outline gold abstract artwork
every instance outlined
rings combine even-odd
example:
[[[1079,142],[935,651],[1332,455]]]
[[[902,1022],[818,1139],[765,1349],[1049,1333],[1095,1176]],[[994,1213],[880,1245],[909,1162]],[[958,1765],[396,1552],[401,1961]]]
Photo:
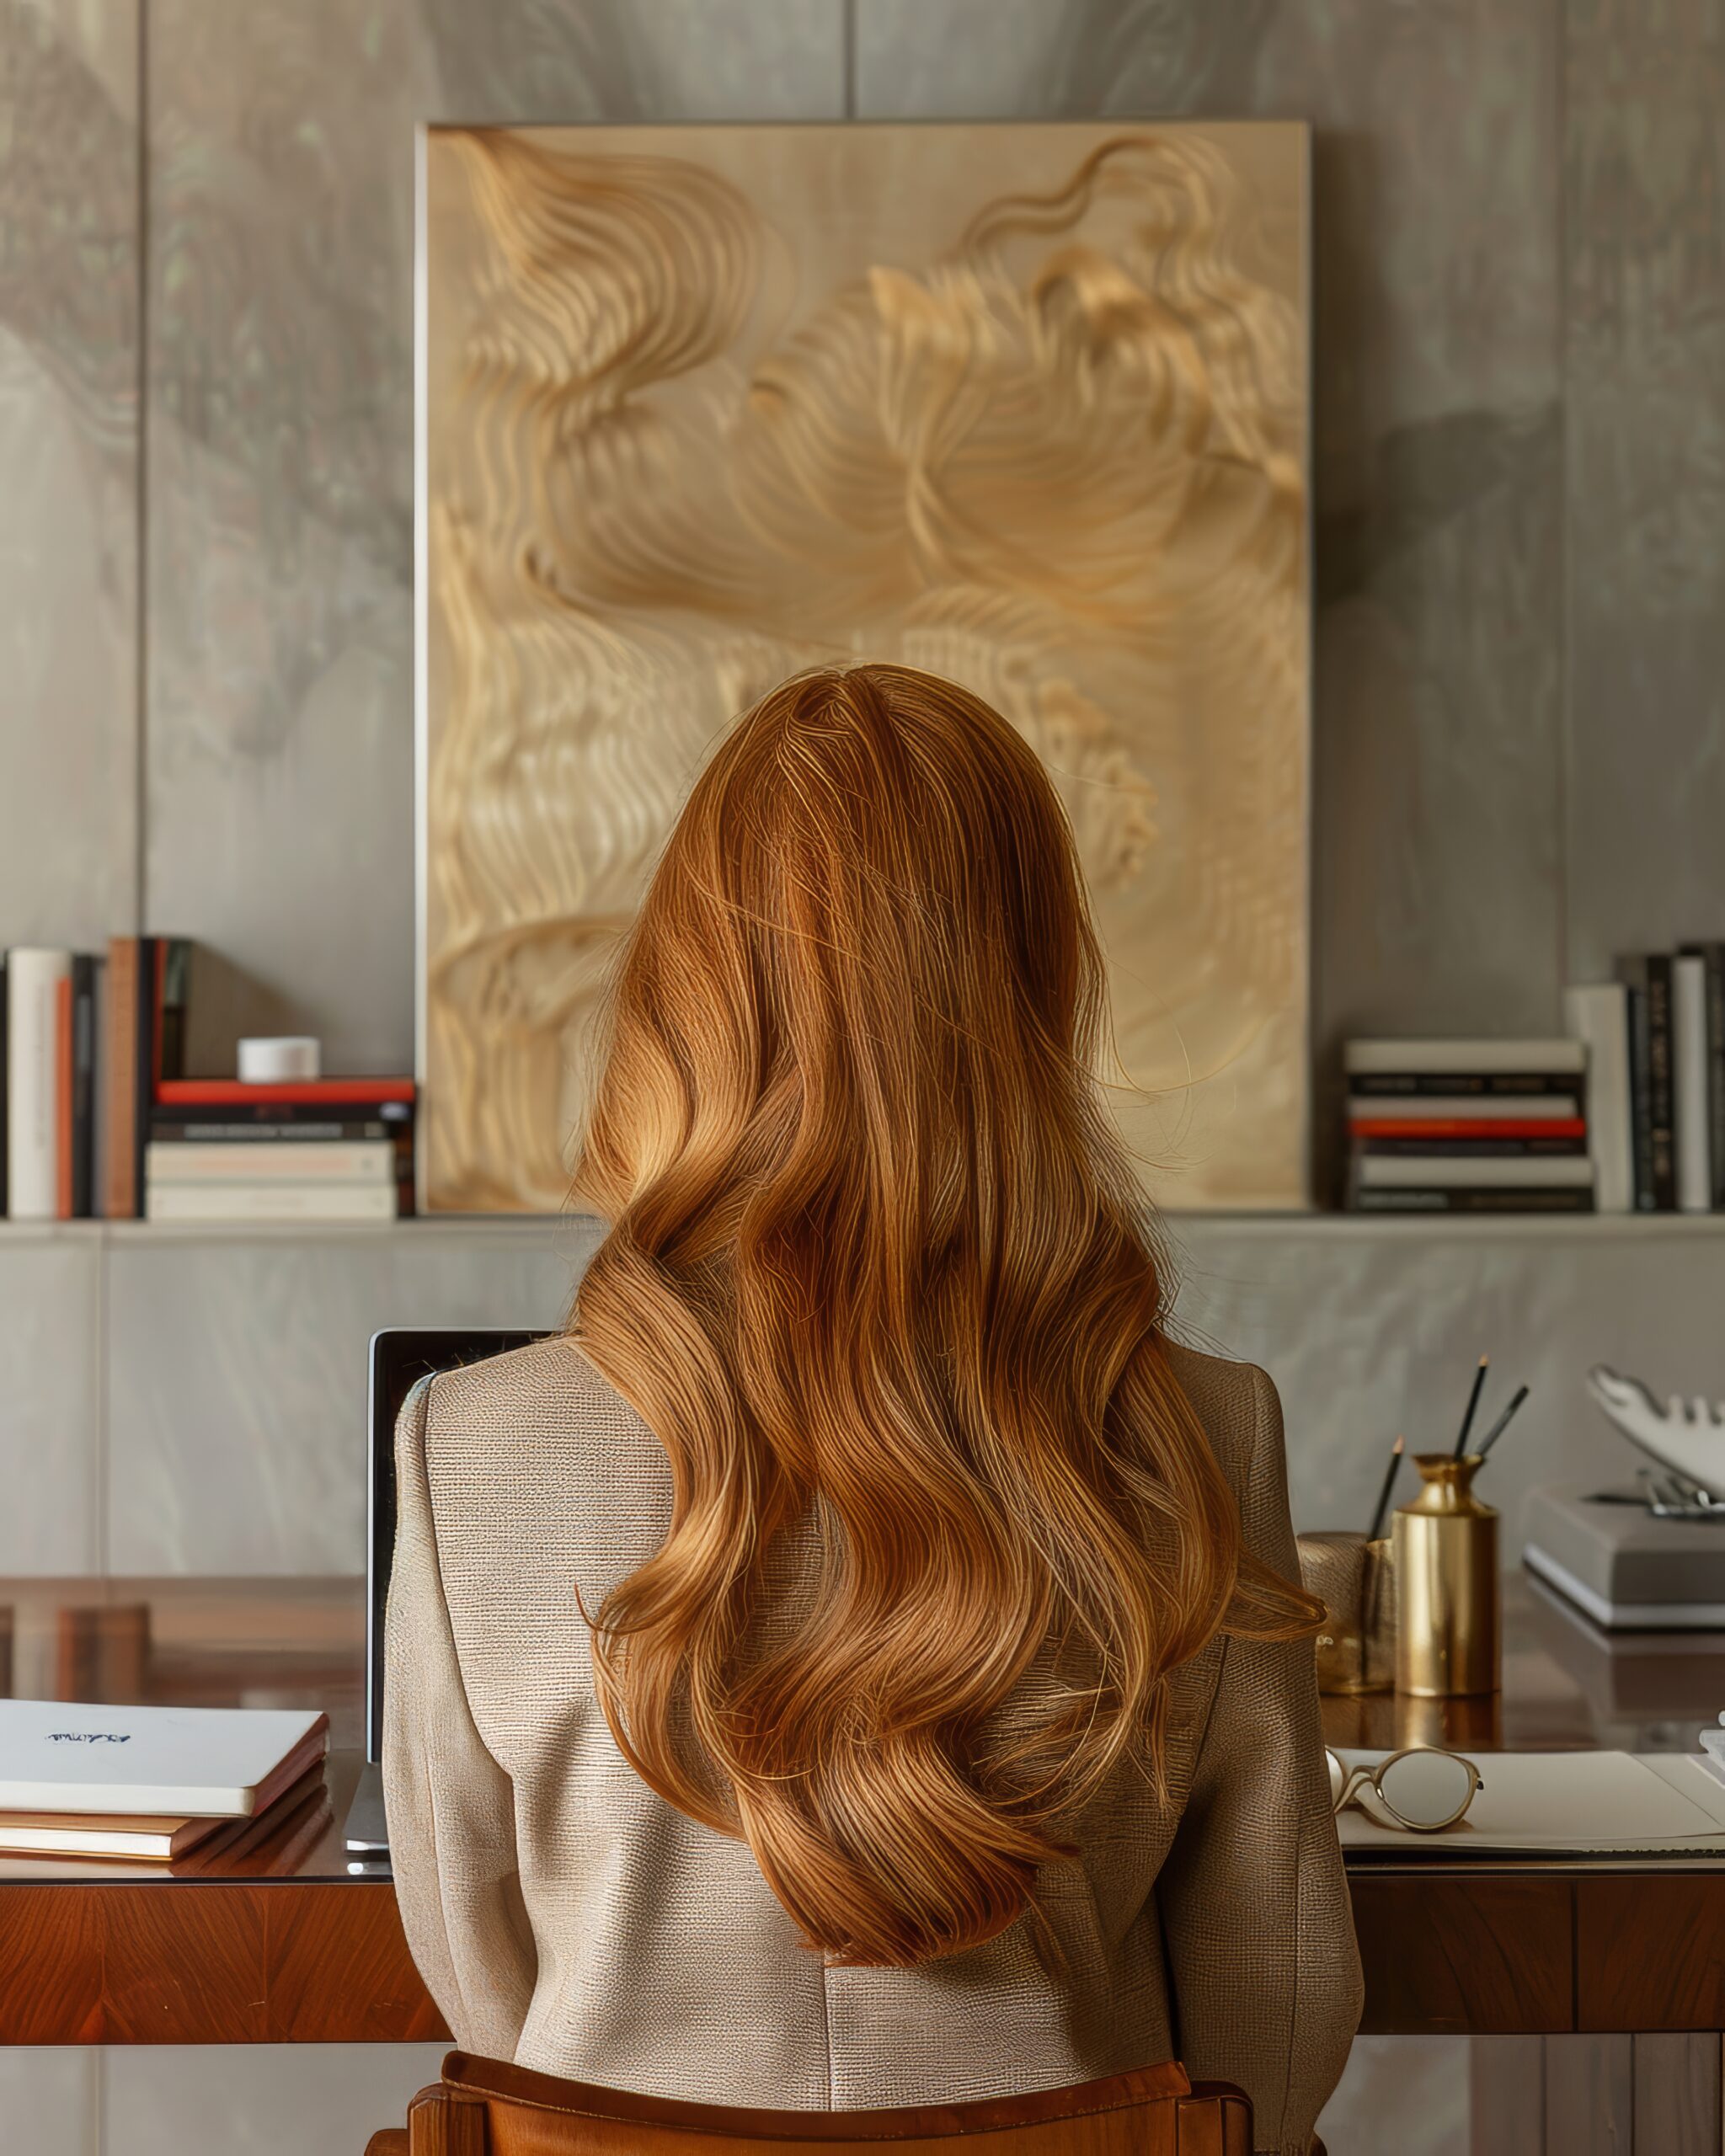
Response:
[[[786,675],[831,659],[889,658],[959,679],[993,702],[1039,751],[1071,814],[1108,958],[1119,1065],[1103,1074],[1152,1193],[1176,1209],[1306,1203],[1309,632],[1306,130],[1293,123],[430,130],[423,140],[419,307],[422,1176],[432,1209],[559,1209],[590,1075],[590,1029],[612,956],[697,767],[734,718]]]

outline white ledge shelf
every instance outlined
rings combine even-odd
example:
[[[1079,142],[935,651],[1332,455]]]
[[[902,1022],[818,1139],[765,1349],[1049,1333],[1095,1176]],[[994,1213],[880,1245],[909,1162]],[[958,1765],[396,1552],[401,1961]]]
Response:
[[[1725,1214],[1370,1214],[1337,1212],[1184,1211],[1164,1208],[1161,1217],[1176,1243],[1215,1233],[1281,1241],[1528,1241],[1574,1242],[1725,1236]],[[439,1214],[370,1223],[291,1221],[151,1223],[134,1220],[84,1219],[48,1222],[0,1220],[0,1245],[79,1241],[138,1243],[216,1241],[229,1242],[356,1241],[555,1237],[586,1231],[588,1220],[581,1215]]]

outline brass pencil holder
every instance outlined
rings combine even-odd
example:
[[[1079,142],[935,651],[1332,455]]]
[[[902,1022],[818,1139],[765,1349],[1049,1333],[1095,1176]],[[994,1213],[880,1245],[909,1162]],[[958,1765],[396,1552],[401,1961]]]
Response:
[[[1397,1511],[1392,1520],[1393,1558],[1397,1583],[1397,1689],[1417,1698],[1464,1697],[1495,1693],[1501,1686],[1501,1662],[1498,1513],[1474,1497],[1471,1486],[1482,1459],[1434,1454],[1414,1456],[1423,1485],[1417,1497]]]
[[[1297,1542],[1303,1585],[1326,1604],[1326,1620],[1315,1641],[1317,1682],[1320,1693],[1355,1694],[1390,1690],[1394,1684],[1397,1608],[1393,1560],[1390,1541],[1348,1531],[1322,1531],[1299,1535]]]

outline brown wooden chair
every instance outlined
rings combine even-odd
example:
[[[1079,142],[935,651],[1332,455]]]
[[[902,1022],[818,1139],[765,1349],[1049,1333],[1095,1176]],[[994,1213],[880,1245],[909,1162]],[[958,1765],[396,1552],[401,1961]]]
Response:
[[[953,2156],[943,2145],[959,2137],[988,2135],[987,2156],[1252,2156],[1251,2105],[1242,2092],[1224,2084],[1193,2084],[1178,2063],[1146,2068],[1071,2087],[961,2104],[830,2111],[735,2108],[652,2097],[553,2077],[457,2052],[445,2058],[442,2081],[413,2097],[406,2128],[385,2129],[371,2137],[366,2156],[713,2156],[714,2136],[731,2144],[721,2156],[839,2156],[856,2144],[892,2143],[892,2156]]]

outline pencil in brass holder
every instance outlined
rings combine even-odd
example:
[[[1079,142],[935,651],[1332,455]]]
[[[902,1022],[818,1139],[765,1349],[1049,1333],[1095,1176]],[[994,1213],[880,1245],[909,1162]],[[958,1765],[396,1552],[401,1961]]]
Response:
[[[1392,1538],[1397,1608],[1396,1684],[1398,1691],[1417,1697],[1439,1698],[1489,1694],[1500,1689],[1501,1667],[1498,1513],[1475,1497],[1471,1486],[1481,1456],[1430,1454],[1414,1456],[1423,1486],[1417,1496],[1392,1516]]]
[[[1302,1582],[1326,1607],[1326,1620],[1316,1640],[1317,1685],[1322,1693],[1354,1694],[1390,1690],[1394,1684],[1396,1613],[1393,1569],[1390,1541],[1349,1531],[1321,1531],[1297,1537]]]

